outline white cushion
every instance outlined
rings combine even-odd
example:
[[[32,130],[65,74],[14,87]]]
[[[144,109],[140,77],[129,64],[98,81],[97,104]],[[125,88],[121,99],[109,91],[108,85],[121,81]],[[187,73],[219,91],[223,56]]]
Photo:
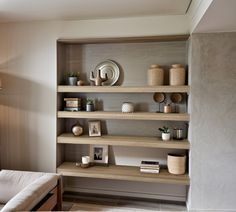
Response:
[[[28,211],[30,210],[45,197],[45,195],[57,185],[57,181],[59,177],[58,175],[54,174],[45,174],[45,175],[36,180],[32,183],[27,186],[20,192],[15,196],[2,208],[2,212],[19,211]]]
[[[7,170],[4,170],[0,171],[0,203],[6,204],[4,203],[6,203],[24,188],[31,183],[40,177],[41,177],[46,173],[34,172],[17,171]]]

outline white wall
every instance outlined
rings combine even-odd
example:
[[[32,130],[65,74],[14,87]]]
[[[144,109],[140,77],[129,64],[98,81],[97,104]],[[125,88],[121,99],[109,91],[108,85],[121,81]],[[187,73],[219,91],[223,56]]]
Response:
[[[56,40],[59,38],[78,38],[132,36],[184,34],[188,33],[188,27],[187,20],[182,16],[162,17],[127,18],[100,20],[38,22],[3,24],[0,25],[0,75],[4,88],[1,92],[0,97],[0,131],[1,153],[1,168],[30,170],[55,172],[56,164]]]

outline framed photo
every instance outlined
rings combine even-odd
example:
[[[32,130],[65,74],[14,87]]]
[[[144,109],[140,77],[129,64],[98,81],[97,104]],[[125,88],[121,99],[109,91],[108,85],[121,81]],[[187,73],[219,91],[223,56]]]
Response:
[[[101,136],[101,125],[100,121],[91,121],[87,124],[89,124],[89,136]]]
[[[90,145],[90,158],[91,162],[96,163],[94,164],[99,164],[108,165],[108,145]]]

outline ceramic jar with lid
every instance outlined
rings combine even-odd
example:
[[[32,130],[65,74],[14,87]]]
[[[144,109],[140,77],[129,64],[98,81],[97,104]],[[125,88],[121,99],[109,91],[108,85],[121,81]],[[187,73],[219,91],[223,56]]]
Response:
[[[158,64],[154,64],[153,66],[152,64],[148,70],[148,85],[150,86],[154,86],[163,85],[164,83],[164,71]]]
[[[170,81],[170,85],[185,85],[185,68],[180,64],[173,64],[169,74],[170,78],[169,83]]]

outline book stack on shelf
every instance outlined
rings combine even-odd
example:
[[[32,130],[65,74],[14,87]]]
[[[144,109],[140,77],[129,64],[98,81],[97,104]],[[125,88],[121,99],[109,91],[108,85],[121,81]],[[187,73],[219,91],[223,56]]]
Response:
[[[160,172],[160,168],[159,163],[158,161],[142,161],[141,164],[140,168],[140,172],[147,173],[158,173]]]

